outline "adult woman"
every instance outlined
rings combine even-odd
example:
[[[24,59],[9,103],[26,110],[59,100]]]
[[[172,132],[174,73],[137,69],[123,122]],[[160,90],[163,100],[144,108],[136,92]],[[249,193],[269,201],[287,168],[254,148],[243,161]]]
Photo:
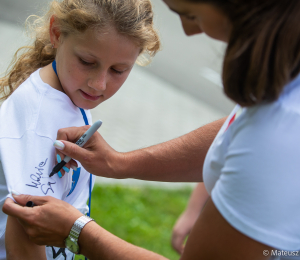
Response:
[[[299,173],[300,164],[296,157],[300,151],[300,142],[298,127],[300,130],[300,107],[298,103],[300,95],[300,77],[296,78],[300,71],[300,30],[297,19],[300,12],[300,4],[298,0],[283,1],[271,0],[267,1],[217,0],[165,0],[166,4],[174,11],[180,15],[185,32],[189,35],[203,31],[213,38],[229,42],[224,62],[223,77],[225,93],[244,108],[239,118],[234,121],[238,106],[232,113],[222,127],[223,120],[213,123],[177,139],[145,149],[124,154],[117,153],[110,148],[99,135],[95,135],[85,151],[68,142],[57,143],[63,149],[63,153],[80,161],[87,170],[95,174],[101,169],[101,175],[108,177],[123,178],[135,178],[166,181],[202,181],[201,169],[204,163],[203,175],[206,188],[211,196],[191,232],[181,259],[268,259],[272,248],[283,250],[298,250],[300,246],[300,232],[298,222],[300,212]],[[61,246],[76,218],[80,216],[78,212],[69,207],[65,214],[60,213],[61,203],[55,204],[58,209],[50,208],[57,202],[52,199],[21,196],[16,198],[22,206],[29,199],[42,206],[31,209],[22,208],[8,200],[4,207],[5,212],[21,217],[26,230],[37,243],[49,243]],[[107,259],[163,259],[162,257],[135,247],[117,239],[94,223],[89,223],[82,231],[79,242],[82,252],[92,259],[102,258]],[[84,130],[75,128],[59,131],[58,139],[74,141]],[[61,220],[56,222],[58,230],[43,223],[58,215]],[[220,128],[217,138],[212,142]],[[207,153],[205,164],[203,159]]]

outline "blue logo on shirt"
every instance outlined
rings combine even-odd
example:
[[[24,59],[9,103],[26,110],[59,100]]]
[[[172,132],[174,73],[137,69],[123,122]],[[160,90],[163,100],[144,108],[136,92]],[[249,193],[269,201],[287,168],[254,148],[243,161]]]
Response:
[[[80,173],[81,168],[80,167],[75,171],[73,170],[72,180],[72,184],[71,189],[68,195],[67,194],[67,198],[74,190],[77,184],[79,179]]]

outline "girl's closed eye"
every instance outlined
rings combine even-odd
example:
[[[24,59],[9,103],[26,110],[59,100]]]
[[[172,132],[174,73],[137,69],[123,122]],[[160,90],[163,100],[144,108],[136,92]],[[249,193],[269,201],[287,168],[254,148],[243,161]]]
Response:
[[[81,58],[79,58],[80,63],[86,66],[91,66],[95,64],[96,63],[90,62],[88,62],[84,60]]]
[[[121,71],[113,68],[111,68],[114,73],[121,75],[125,70]]]

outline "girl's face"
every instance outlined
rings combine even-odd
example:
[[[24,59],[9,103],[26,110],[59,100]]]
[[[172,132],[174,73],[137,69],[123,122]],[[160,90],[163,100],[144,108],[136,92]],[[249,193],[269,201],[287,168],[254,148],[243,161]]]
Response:
[[[113,96],[119,89],[127,78],[139,54],[140,49],[133,40],[118,33],[112,27],[103,32],[91,29],[77,35],[71,35],[61,38],[58,31],[51,24],[50,28],[51,40],[57,50],[56,58],[57,66],[57,71],[61,85],[61,91],[66,93],[76,106],[86,109],[91,109]]]
[[[203,3],[193,3],[186,0],[162,0],[167,4],[169,8],[180,16],[181,22],[186,35],[191,35],[198,34],[204,32],[209,36],[215,39],[227,42],[229,38],[231,29],[231,24],[228,18],[220,9],[215,6],[211,4]]]

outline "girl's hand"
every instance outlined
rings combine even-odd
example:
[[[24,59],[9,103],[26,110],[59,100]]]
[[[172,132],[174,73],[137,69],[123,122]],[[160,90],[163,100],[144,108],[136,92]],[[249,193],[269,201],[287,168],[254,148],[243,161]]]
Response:
[[[188,211],[184,211],[177,221],[173,228],[172,236],[171,241],[173,247],[180,255],[183,253],[184,249],[184,243],[186,238],[190,233],[199,215],[200,214],[195,214],[195,212]]]
[[[76,170],[77,164],[75,160],[78,160],[87,171],[95,175],[100,176],[112,178],[121,178],[121,177],[116,169],[122,165],[122,161],[123,157],[122,154],[117,152],[109,146],[98,132],[95,133],[84,146],[84,148],[82,148],[75,144],[75,143],[87,130],[90,126],[85,126],[81,127],[73,127],[61,129],[58,132],[57,137],[57,141],[53,144],[57,149],[57,153],[62,161],[65,155],[72,157],[73,159],[64,166],[70,169],[71,168]],[[62,169],[62,175],[66,172]]]
[[[209,196],[205,188],[204,183],[199,183],[193,191],[186,209],[179,218],[173,228],[172,239],[172,245],[175,250],[180,254],[182,254],[184,249],[184,242],[186,238],[190,233],[202,210]]]

